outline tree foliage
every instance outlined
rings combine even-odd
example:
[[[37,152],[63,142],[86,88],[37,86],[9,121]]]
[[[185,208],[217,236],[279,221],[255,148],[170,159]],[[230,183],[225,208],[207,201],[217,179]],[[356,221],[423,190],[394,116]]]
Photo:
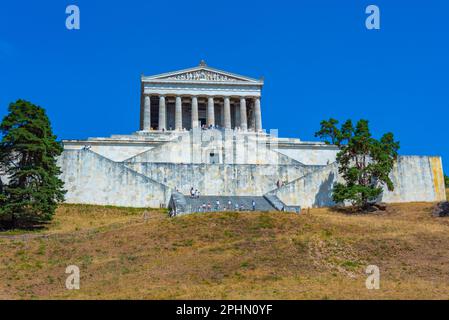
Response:
[[[9,217],[13,221],[41,222],[50,220],[55,212],[58,203],[64,200],[63,182],[59,178],[60,170],[56,163],[56,159],[63,151],[61,144],[56,141],[56,137],[52,132],[50,122],[43,108],[23,100],[19,100],[9,105],[9,112],[0,124],[0,130],[2,137],[0,144],[0,176],[3,176],[3,181],[0,185],[0,215],[4,219]]]
[[[338,129],[338,121],[334,119],[330,119],[327,121],[322,121],[320,131],[316,132],[315,136],[321,138],[328,144],[334,144],[340,148],[337,158],[339,174],[343,177],[344,183],[338,183],[334,186],[332,198],[337,203],[343,203],[347,201],[351,202],[355,206],[364,209],[372,202],[376,200],[382,192],[385,186],[391,191],[395,189],[392,181],[389,176],[392,170],[398,155],[399,142],[395,141],[392,133],[387,133],[382,136],[380,140],[373,138],[369,129],[369,124],[367,120],[359,120],[355,127],[350,119],[348,120]]]
[[[445,175],[444,174],[445,186],[447,188],[449,188],[449,176]]]

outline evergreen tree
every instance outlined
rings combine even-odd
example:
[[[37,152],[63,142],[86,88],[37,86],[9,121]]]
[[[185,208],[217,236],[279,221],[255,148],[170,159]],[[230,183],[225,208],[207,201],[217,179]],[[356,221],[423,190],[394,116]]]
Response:
[[[444,174],[445,186],[447,188],[449,188],[449,176],[445,175]]]
[[[337,162],[339,166],[339,173],[343,178],[345,182],[335,184],[333,191],[333,200],[337,203],[342,203],[348,201],[363,210],[367,208],[371,202],[375,201],[383,191],[385,185],[390,191],[394,191],[394,186],[389,176],[392,170],[398,155],[399,142],[395,141],[392,133],[386,133],[379,141],[372,137],[367,120],[360,120],[355,127],[350,119],[341,126],[341,130],[337,126],[339,122],[334,119],[321,122],[321,130],[316,133],[315,136],[324,139],[327,144],[335,144],[341,149],[337,155]]]
[[[14,226],[19,222],[42,222],[50,220],[54,214],[58,203],[64,200],[63,182],[58,178],[61,172],[56,163],[56,159],[63,151],[61,144],[56,141],[56,137],[52,132],[50,122],[43,108],[23,100],[10,104],[8,114],[0,124],[0,130],[2,137],[0,144],[0,168],[6,178],[3,183],[0,199],[1,204],[0,215],[11,219]]]
[[[2,209],[4,206],[4,201],[6,198],[4,194],[3,185],[3,183],[1,177],[2,175],[0,170],[0,218],[2,214]]]

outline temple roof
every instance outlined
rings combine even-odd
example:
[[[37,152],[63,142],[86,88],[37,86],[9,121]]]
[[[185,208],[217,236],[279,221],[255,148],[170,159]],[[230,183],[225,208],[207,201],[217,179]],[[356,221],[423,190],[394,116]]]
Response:
[[[239,84],[244,84],[263,85],[263,79],[258,80],[253,78],[248,77],[209,67],[204,60],[201,60],[200,64],[195,67],[171,72],[150,76],[142,76],[141,80],[144,82],[182,82],[205,83],[203,82],[214,83]]]

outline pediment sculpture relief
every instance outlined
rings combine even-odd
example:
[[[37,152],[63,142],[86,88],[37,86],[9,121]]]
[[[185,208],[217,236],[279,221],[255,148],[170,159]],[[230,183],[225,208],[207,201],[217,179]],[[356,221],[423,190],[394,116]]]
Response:
[[[179,74],[165,78],[168,80],[184,80],[189,81],[187,80],[196,81],[216,81],[220,82],[233,81],[239,81],[239,79],[230,77],[229,76],[213,72],[203,70],[188,72],[180,74]]]

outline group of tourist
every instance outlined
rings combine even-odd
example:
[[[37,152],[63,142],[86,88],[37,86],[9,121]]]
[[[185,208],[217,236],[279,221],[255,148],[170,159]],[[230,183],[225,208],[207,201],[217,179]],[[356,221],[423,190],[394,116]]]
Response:
[[[218,125],[212,125],[211,123],[208,127],[206,124],[203,124],[201,127],[202,130],[220,129],[224,129],[224,128]],[[239,127],[235,127],[233,130],[236,132],[244,131]]]
[[[218,129],[219,128],[218,125],[214,125],[210,124],[208,127],[206,124],[203,124],[201,127],[202,131],[203,130]]]
[[[210,202],[207,203],[207,205],[205,201],[198,209],[198,212],[209,212],[216,211],[214,212],[223,211],[232,211],[230,210],[239,211],[250,211],[243,205],[245,204],[240,204],[240,205],[237,203],[233,204],[231,200],[228,200],[227,204],[222,207],[221,206],[220,201],[217,199],[213,208]],[[252,212],[256,210],[256,203],[253,199],[251,205],[252,208]]]
[[[191,187],[190,192],[190,197],[193,198],[198,198],[200,197],[200,193],[198,189],[193,189],[195,188]]]
[[[251,211],[249,210],[256,211],[256,203],[254,199],[251,202],[251,207],[247,208],[243,203],[233,203],[231,199],[228,200],[226,204],[222,205],[217,198],[214,205],[211,204],[211,202],[203,202],[201,206],[198,208],[198,212],[208,212],[231,211]],[[200,191],[192,186],[190,189],[190,199],[200,199]],[[178,212],[171,211],[169,216],[176,216]],[[178,187],[174,187],[176,192],[180,192]]]
[[[209,125],[204,124],[200,126],[202,130],[220,129],[224,129],[224,128],[218,125],[213,125],[211,124]],[[171,127],[167,128],[169,129],[167,130],[164,128],[161,129],[163,130],[157,130],[150,126],[149,131],[159,131],[164,132],[169,131],[173,131],[173,128]],[[244,131],[239,127],[235,127],[233,130],[236,132]],[[179,130],[183,132],[189,131],[189,129],[183,128]],[[252,131],[250,128],[248,131]]]

